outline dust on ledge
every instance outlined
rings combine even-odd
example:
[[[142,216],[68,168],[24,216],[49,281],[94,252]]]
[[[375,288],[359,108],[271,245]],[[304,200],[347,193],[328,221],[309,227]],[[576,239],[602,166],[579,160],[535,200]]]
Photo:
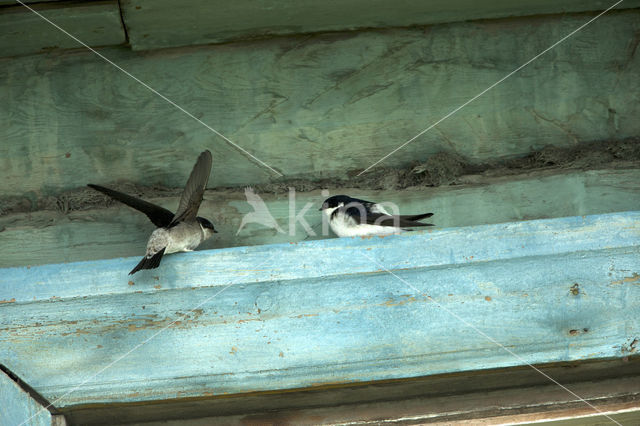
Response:
[[[469,183],[465,176],[497,177],[521,174],[537,170],[569,170],[573,169],[586,170],[627,167],[632,168],[640,167],[640,138],[628,138],[623,140],[589,142],[570,147],[549,146],[520,157],[480,163],[474,163],[455,153],[441,152],[432,155],[422,162],[417,161],[400,168],[377,167],[361,176],[356,176],[361,170],[351,170],[346,178],[335,177],[327,178],[278,178],[269,183],[254,185],[254,190],[259,193],[285,193],[291,188],[303,192],[326,188],[345,187],[374,190],[399,190],[411,187],[433,187]],[[110,198],[83,185],[76,189],[65,191],[56,196],[37,196],[33,194],[11,197],[0,197],[0,216],[17,213],[24,213],[42,210],[53,210],[64,214],[73,211],[107,207],[116,202]],[[130,182],[100,183],[106,186],[142,198],[180,197],[183,188],[170,188],[158,185],[144,186]],[[245,190],[243,186],[210,188],[218,191],[239,192]]]

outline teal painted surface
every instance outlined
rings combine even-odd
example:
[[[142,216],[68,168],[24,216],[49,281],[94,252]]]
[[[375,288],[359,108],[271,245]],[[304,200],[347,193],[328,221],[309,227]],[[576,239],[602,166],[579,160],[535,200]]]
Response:
[[[221,249],[168,256],[160,269],[129,277],[125,275],[138,258],[130,258],[1,270],[0,290],[0,358],[51,401],[74,389],[57,406],[96,402],[133,401],[281,389],[407,377],[536,363],[629,356],[635,354],[640,328],[640,211],[614,214],[445,229],[384,238],[323,240],[292,244]],[[453,312],[521,356],[518,360],[451,316]],[[419,292],[384,271],[384,267],[417,288]],[[146,340],[152,339],[120,360],[122,355]],[[112,368],[99,370],[114,361]]]
[[[0,371],[0,426],[14,426],[21,425],[24,421],[25,426],[52,426],[52,416],[50,412],[45,409],[26,392],[19,387],[15,382],[2,371]]]
[[[328,34],[143,53],[113,47],[100,52],[285,175],[310,177],[345,176],[348,169],[361,171],[588,20],[586,15],[566,15],[465,23],[420,28]],[[102,183],[116,180],[181,187],[198,153],[207,148],[215,155],[210,187],[268,182],[274,176],[193,120],[88,51],[0,60],[0,171],[0,191],[3,195],[52,194],[92,181]],[[479,161],[522,155],[546,145],[574,146],[586,141],[624,138],[640,134],[639,72],[640,58],[634,46],[640,27],[640,10],[626,10],[603,17],[385,161],[386,166],[405,165],[445,150]]]

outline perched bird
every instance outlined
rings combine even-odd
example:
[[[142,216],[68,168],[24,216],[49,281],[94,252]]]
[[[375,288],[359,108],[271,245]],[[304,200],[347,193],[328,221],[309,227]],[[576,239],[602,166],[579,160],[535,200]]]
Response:
[[[340,237],[387,235],[399,233],[407,228],[423,226],[433,226],[433,224],[417,222],[419,220],[431,217],[434,213],[427,213],[415,215],[391,215],[380,205],[372,202],[354,198],[344,195],[337,195],[326,199],[320,209],[327,218],[330,226],[334,233]]]
[[[183,191],[178,208],[175,214],[164,208],[138,198],[107,188],[98,185],[88,184],[88,186],[109,196],[145,214],[158,227],[151,235],[147,244],[146,255],[129,274],[133,274],[142,269],[152,269],[158,267],[163,255],[183,251],[192,251],[207,239],[217,232],[210,221],[196,215],[201,204],[212,166],[212,157],[210,151],[206,150],[200,154]]]

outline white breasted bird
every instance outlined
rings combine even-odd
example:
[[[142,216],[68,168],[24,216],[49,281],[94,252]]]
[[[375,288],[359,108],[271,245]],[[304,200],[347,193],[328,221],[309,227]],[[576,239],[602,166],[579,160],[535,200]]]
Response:
[[[367,236],[396,234],[408,228],[427,226],[433,226],[433,224],[417,222],[420,220],[431,217],[434,213],[427,213],[415,215],[391,215],[380,205],[372,202],[354,198],[344,195],[337,195],[326,199],[320,209],[327,218],[330,226],[334,233],[340,237]]]
[[[183,251],[192,251],[211,236],[217,232],[210,220],[196,216],[204,194],[212,166],[212,154],[207,150],[200,154],[193,168],[181,197],[178,209],[175,214],[164,208],[138,198],[107,188],[98,185],[88,184],[88,186],[109,196],[145,214],[158,227],[151,235],[147,244],[146,255],[129,274],[130,275],[142,269],[152,269],[158,267],[163,255]]]

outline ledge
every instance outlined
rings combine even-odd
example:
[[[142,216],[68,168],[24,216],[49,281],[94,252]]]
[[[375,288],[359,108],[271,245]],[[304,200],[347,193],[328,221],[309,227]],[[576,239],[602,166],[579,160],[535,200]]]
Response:
[[[59,407],[81,404],[147,401],[279,390],[412,377],[532,364],[625,357],[634,353],[640,333],[640,211],[447,229],[382,238],[324,240],[290,244],[233,248],[172,255],[164,260],[161,268],[128,277],[127,273],[138,258],[132,258],[3,269],[0,286],[0,360],[44,396]],[[517,354],[517,358],[481,335],[479,330]]]

